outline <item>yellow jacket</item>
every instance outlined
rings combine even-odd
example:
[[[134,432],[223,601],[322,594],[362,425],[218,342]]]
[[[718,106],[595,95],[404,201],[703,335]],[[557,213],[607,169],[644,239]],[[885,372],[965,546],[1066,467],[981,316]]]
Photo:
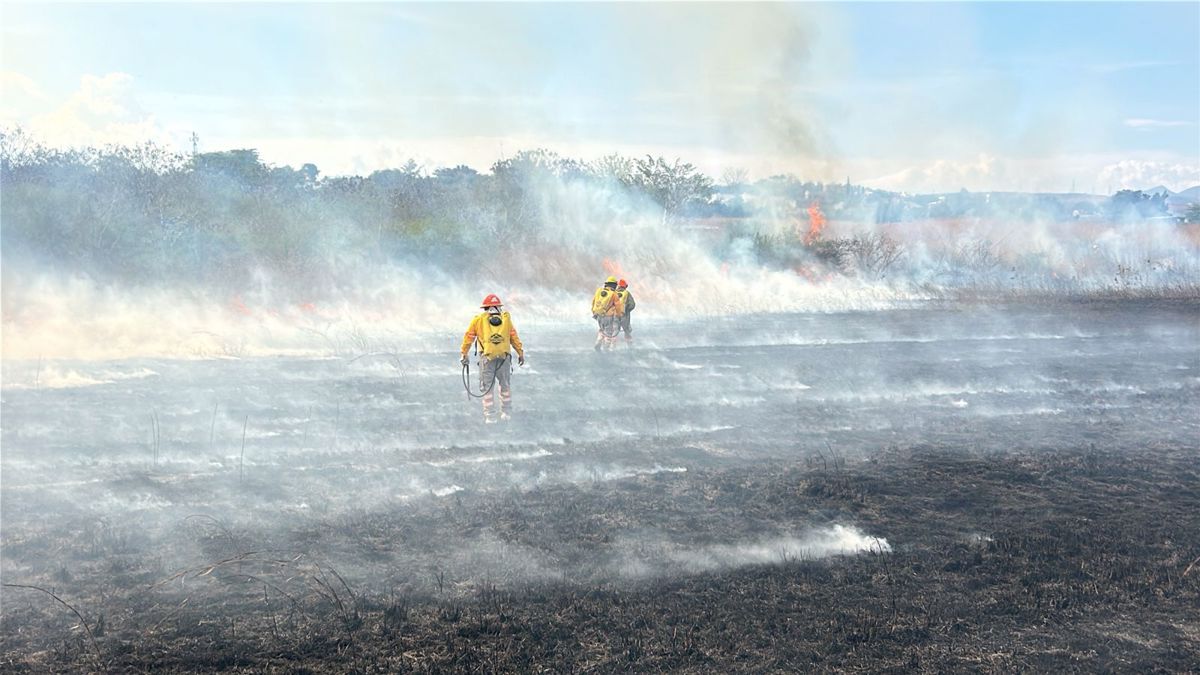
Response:
[[[625,312],[623,301],[618,292],[614,289],[601,286],[595,293],[592,304],[592,315],[623,316]]]
[[[617,293],[623,304],[624,310],[624,314],[627,315],[632,312],[636,305],[636,303],[631,293],[627,290],[618,290]]]
[[[515,348],[519,356],[523,356],[523,346],[514,327],[509,312],[504,312],[498,315],[491,315],[485,311],[473,318],[464,336],[461,348],[461,355],[465,357],[473,342],[479,342],[479,352],[488,358],[494,358],[506,355],[510,352],[510,348]],[[498,325],[493,325],[489,318],[493,316],[497,316],[500,321]]]

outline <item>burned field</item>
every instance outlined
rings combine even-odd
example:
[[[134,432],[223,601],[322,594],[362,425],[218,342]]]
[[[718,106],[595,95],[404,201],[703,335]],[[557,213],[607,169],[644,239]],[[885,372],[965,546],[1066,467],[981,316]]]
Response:
[[[37,365],[38,387],[15,366],[5,371],[0,664],[11,671],[304,672],[496,671],[1035,670],[1182,671],[1200,664],[1200,328],[1195,305],[1142,306],[1107,304],[758,318],[655,327],[632,353],[597,354],[568,331],[526,329],[532,368],[513,377],[520,418],[492,432],[461,398],[450,352],[380,357]],[[676,336],[653,344],[654,329]]]

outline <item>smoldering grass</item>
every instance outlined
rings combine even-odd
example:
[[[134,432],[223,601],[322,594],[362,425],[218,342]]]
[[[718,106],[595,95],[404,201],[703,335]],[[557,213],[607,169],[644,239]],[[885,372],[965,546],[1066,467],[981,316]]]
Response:
[[[244,421],[240,455],[239,456],[239,481],[244,480],[244,459],[245,451],[246,431],[247,431],[249,415],[247,415]]]
[[[147,631],[148,634],[152,635],[168,620],[178,615],[191,601],[191,597],[189,596],[183,599],[174,609],[164,615],[152,626]]]
[[[151,430],[152,434],[151,445],[153,461],[153,465],[157,468],[160,449],[161,438],[159,416],[157,410],[153,410],[151,416]]]
[[[39,586],[22,584],[6,583],[2,583],[2,587],[36,590],[49,596],[54,600],[72,612],[79,620],[89,639],[97,665],[100,665],[103,661],[103,657],[92,630],[88,622],[80,612],[72,605],[64,600],[53,592]],[[99,630],[103,623],[102,618],[98,625]]]
[[[310,404],[307,409],[304,422],[302,439],[301,444],[301,450],[304,450],[308,448],[308,441],[309,429],[312,419],[312,407]]]
[[[213,447],[215,440],[215,427],[217,414],[219,403],[215,402],[213,408],[210,427],[209,449]]]
[[[220,520],[212,516],[205,514],[191,514],[183,519],[184,524],[194,519],[207,521],[214,528],[226,539],[230,547],[236,547],[238,541],[233,534],[225,524]]]
[[[244,552],[215,561],[181,570],[153,584],[151,588],[156,589],[178,581],[182,586],[190,580],[211,579],[227,583],[249,583],[271,589],[291,603],[294,611],[303,611],[305,597],[315,597],[327,601],[334,609],[344,628],[349,632],[356,630],[362,622],[357,596],[339,572],[331,565],[303,552],[256,550]],[[308,589],[307,593],[287,589],[297,584]]]
[[[412,602],[409,596],[405,594],[397,595],[394,587],[389,589],[387,602],[384,606],[382,614],[382,622],[383,626],[394,630],[400,628],[408,621],[412,607]]]
[[[340,424],[341,402],[337,401],[335,408],[335,417],[333,425],[333,436],[331,449],[337,449],[339,442],[339,428]]]
[[[438,460],[432,459],[425,460],[423,463],[431,467],[442,468],[460,464],[472,464],[496,462],[507,462],[533,460],[555,456],[555,453],[541,447],[536,447],[529,451],[519,451],[508,453],[489,454],[468,456],[450,457]]]
[[[750,565],[813,560],[821,558],[862,553],[882,554],[892,550],[886,539],[868,536],[857,528],[838,524],[827,528],[816,528],[800,536],[786,535],[763,540],[733,544],[714,544],[698,547],[674,547],[664,552],[666,560],[688,571],[703,571],[732,568]]]

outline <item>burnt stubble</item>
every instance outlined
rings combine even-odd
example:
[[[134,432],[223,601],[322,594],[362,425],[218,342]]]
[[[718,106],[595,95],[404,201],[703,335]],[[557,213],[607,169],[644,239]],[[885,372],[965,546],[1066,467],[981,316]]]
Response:
[[[486,433],[434,355],[407,355],[400,369],[363,360],[105,363],[110,383],[56,388],[11,386],[5,390],[0,663],[13,672],[581,672],[950,671],[1187,672],[1200,661],[1200,475],[1197,313],[1189,302],[1150,307],[1120,303],[1047,307],[926,309],[825,316],[765,317],[676,327],[687,344],[648,343],[633,352],[593,355],[568,332],[544,335],[534,370],[515,376],[522,418]],[[119,370],[154,374],[119,379]]]

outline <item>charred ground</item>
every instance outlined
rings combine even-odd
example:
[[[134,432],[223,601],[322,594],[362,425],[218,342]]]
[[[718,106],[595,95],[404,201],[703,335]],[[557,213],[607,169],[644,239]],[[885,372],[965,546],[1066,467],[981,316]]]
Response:
[[[646,341],[629,354],[591,354],[589,336],[529,331],[535,367],[515,377],[520,416],[488,437],[454,381],[455,354],[409,354],[393,363],[360,359],[258,359],[38,365],[39,387],[9,363],[5,373],[0,540],[0,669],[21,672],[530,672],[611,671],[760,672],[776,670],[1179,672],[1200,664],[1200,387],[1195,304],[1086,306],[759,317],[673,327],[671,345]],[[611,378],[615,358],[629,377]]]
[[[400,511],[365,512],[306,531],[228,530],[213,521],[186,530],[208,554],[208,563],[172,573],[155,553],[169,542],[141,541],[135,529],[49,520],[39,529],[7,534],[6,557],[22,562],[21,582],[53,590],[87,618],[94,644],[73,614],[40,591],[6,588],[2,631],[5,669],[31,672],[92,670],[173,672],[221,670],[315,672],[647,670],[760,671],[773,669],[1185,671],[1200,663],[1200,563],[1200,479],[1193,448],[1145,447],[1134,453],[1090,448],[1051,448],[982,455],[957,447],[890,448],[865,461],[810,457],[800,464],[693,472],[685,477],[645,477],[581,488],[565,486],[504,495],[472,494]],[[373,575],[345,577],[328,561],[331,552],[354,547],[364,558],[402,559],[438,539],[468,541],[487,529],[501,542],[595,560],[611,554],[610,536],[623,522],[652,523],[663,531],[691,527],[702,517],[707,531],[727,536],[782,523],[854,521],[900,545],[891,551],[816,560],[782,554],[777,562],[721,572],[604,580],[598,571],[578,579],[512,582],[504,578],[450,579],[435,565],[425,569],[428,583],[403,583],[383,564]],[[53,557],[25,557],[48,547]]]

